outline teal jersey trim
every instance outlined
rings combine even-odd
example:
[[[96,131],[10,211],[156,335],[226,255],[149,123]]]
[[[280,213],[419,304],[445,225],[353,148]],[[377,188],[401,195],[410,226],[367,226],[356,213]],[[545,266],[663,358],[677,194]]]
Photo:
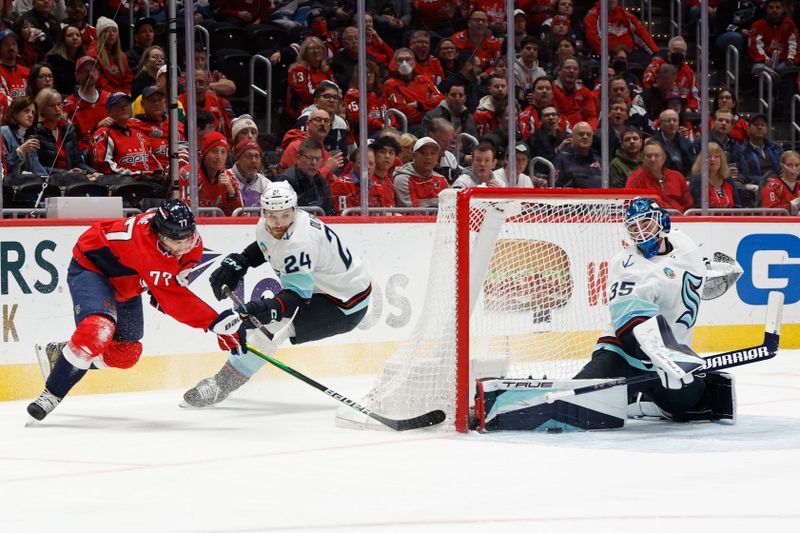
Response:
[[[614,331],[618,330],[635,317],[645,317],[649,318],[657,315],[659,312],[658,306],[653,303],[637,298],[627,298],[625,299],[612,302],[609,306]]]
[[[343,314],[348,315],[352,314],[365,308],[369,305],[370,299],[369,295],[356,305],[348,309],[340,308]]]
[[[620,347],[613,344],[600,342],[595,347],[594,351],[597,351],[601,349],[615,353],[624,359],[630,366],[646,371],[656,371],[652,364],[646,367],[643,361],[630,355]]]
[[[291,290],[296,293],[302,298],[309,299],[313,296],[314,278],[313,273],[307,272],[298,272],[300,273],[283,274],[280,278],[280,282],[284,289]]]

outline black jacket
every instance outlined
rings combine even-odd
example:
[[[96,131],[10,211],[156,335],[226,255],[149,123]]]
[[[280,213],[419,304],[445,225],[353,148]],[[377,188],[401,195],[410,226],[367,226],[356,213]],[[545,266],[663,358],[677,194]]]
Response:
[[[334,209],[332,197],[329,184],[318,172],[313,176],[308,176],[301,172],[295,165],[284,170],[280,175],[276,177],[276,181],[286,181],[290,184],[297,194],[298,198],[297,202],[299,206],[312,206],[321,207],[326,215],[332,216],[336,214]]]
[[[55,164],[57,157],[57,152],[58,146],[63,145],[62,148],[66,156],[67,163],[66,168],[60,170],[70,170],[74,168],[79,168],[86,172],[97,172],[86,163],[78,147],[78,143],[75,129],[70,123],[62,121],[59,125],[60,132],[58,142],[54,137],[52,131],[44,127],[42,122],[38,123],[34,129],[34,134],[40,141],[40,149],[38,152],[38,158],[42,165],[49,171]]]

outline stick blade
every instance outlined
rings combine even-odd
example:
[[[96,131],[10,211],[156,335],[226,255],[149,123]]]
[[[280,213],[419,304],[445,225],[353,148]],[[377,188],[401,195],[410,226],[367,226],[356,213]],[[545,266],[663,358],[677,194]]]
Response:
[[[407,419],[396,420],[386,418],[373,412],[370,416],[387,426],[395,430],[400,431],[419,429],[436,425],[442,423],[446,418],[446,413],[442,410],[435,410],[419,416]]]
[[[771,291],[768,296],[767,315],[765,326],[765,332],[780,335],[780,331],[784,300],[784,293],[779,291]]]

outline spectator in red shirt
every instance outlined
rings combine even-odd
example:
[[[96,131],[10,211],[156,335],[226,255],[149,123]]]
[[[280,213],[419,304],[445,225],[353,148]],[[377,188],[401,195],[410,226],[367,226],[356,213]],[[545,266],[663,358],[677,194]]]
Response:
[[[381,184],[381,189],[383,196],[383,205],[389,207],[395,207],[395,196],[393,180],[393,174],[395,167],[398,162],[397,157],[401,150],[399,143],[392,137],[388,135],[383,135],[377,139],[370,145],[373,149],[375,154],[375,169],[373,175],[374,181]]]
[[[653,140],[647,140],[644,145],[642,166],[631,173],[626,182],[626,188],[646,189],[655,190],[660,194],[662,207],[683,212],[690,208],[694,207],[694,202],[685,178],[680,172],[669,169],[664,166],[666,161],[666,154],[661,144]]]
[[[127,56],[123,53],[119,37],[119,31],[117,23],[107,17],[100,17],[97,23],[98,41],[92,44],[88,53],[97,58],[100,75],[98,82],[98,87],[111,93],[116,92],[130,93],[133,80],[133,72],[128,63]]]
[[[29,74],[29,69],[22,65],[18,64],[19,51],[17,34],[9,29],[0,30],[0,91],[10,99],[25,95],[26,91]]]
[[[618,0],[608,0],[608,28],[600,29],[600,2],[596,3],[584,18],[584,29],[586,40],[593,52],[599,55],[601,50],[601,35],[608,35],[608,49],[612,50],[621,45],[625,46],[634,56],[638,55],[648,61],[659,49],[652,36],[642,24],[638,17],[628,12],[624,7],[620,6]]]
[[[527,27],[529,32],[535,35],[538,31],[541,25],[549,16],[553,8],[554,0],[517,0],[516,7],[523,10],[527,15]]]
[[[361,206],[361,183],[364,177],[361,171],[361,162],[360,149],[358,149],[349,157],[352,165],[351,171],[334,181],[331,185],[331,194],[336,214],[340,216],[344,209]],[[383,182],[374,178],[375,162],[375,152],[372,146],[367,146],[368,166],[367,176],[369,177],[369,198],[368,207],[390,207],[384,200]]]
[[[417,30],[410,35],[409,46],[415,57],[415,69],[418,74],[429,76],[437,87],[444,79],[444,71],[438,58],[432,55],[430,46],[431,42],[430,33],[424,30]]]
[[[344,161],[342,152],[331,153],[324,148],[325,139],[331,130],[332,122],[332,114],[328,111],[321,109],[316,109],[308,115],[305,134],[291,142],[284,151],[275,173],[281,173],[286,169],[295,165],[299,156],[300,146],[303,141],[308,138],[315,140],[323,147],[319,169],[319,174],[329,182],[332,182],[335,178],[334,172],[342,168]]]
[[[413,52],[407,48],[400,48],[395,52],[394,59],[395,68],[390,70],[390,76],[384,85],[384,90],[386,94],[387,106],[397,109],[406,115],[409,129],[412,133],[421,131],[421,124],[424,114],[437,106],[444,96],[437,88],[429,77],[417,74],[415,70],[415,58]]]
[[[150,151],[164,169],[169,168],[169,121],[166,110],[166,93],[160,86],[150,86],[143,89],[141,101],[145,112],[137,115],[128,123],[132,129],[144,135],[150,145]],[[179,139],[183,137],[183,125],[179,123]]]
[[[489,86],[489,94],[481,99],[477,109],[473,115],[478,137],[482,137],[498,127],[500,116],[507,106],[507,99],[508,91],[506,78],[496,74],[490,75]]]
[[[96,28],[87,22],[88,7],[85,0],[66,0],[65,7],[66,18],[63,23],[77,27],[80,31],[82,43],[87,49],[97,39],[97,33]],[[67,28],[62,28],[62,33],[63,31]]]
[[[800,171],[800,154],[794,151],[789,150],[784,152],[781,157],[781,166],[782,172],[780,177],[773,177],[768,180],[762,192],[762,207],[771,208],[783,208],[788,210],[791,215],[797,215],[800,208],[800,187],[797,182]]]
[[[578,78],[580,69],[580,65],[576,57],[567,57],[560,64],[558,70],[558,78],[554,84],[553,90],[554,94],[554,103],[559,110],[563,118],[573,125],[581,121],[587,121],[592,128],[596,130],[598,118],[592,91],[579,82]]]
[[[151,152],[149,144],[143,135],[139,134],[131,129],[129,123],[131,116],[131,97],[124,93],[113,93],[107,98],[106,105],[109,118],[114,122],[109,126],[100,127],[93,136],[93,167],[104,174],[119,174],[131,176],[138,180],[142,175],[161,170],[160,165]]]
[[[709,142],[707,152],[709,172],[708,179],[708,208],[737,208],[742,207],[738,192],[731,176],[727,161],[727,155],[720,145],[714,142]],[[690,185],[690,190],[693,197],[694,205],[698,207],[702,206],[702,196],[701,192],[702,182],[701,170],[703,154],[699,154],[696,158],[691,170],[692,174]]]
[[[110,93],[97,89],[96,85],[99,74],[97,67],[97,60],[91,56],[83,56],[76,62],[76,79],[78,83],[73,94],[67,97],[64,103],[64,111],[76,129],[80,150],[89,150],[92,146],[92,135],[98,127],[111,125],[113,121],[108,115],[105,105]]]
[[[381,79],[379,66],[374,62],[367,61],[367,124],[368,132],[371,134],[384,128],[384,113],[387,108],[385,98],[383,83]],[[346,115],[355,132],[359,129],[359,102],[360,94],[358,86],[358,77],[354,76],[351,81],[350,86],[344,98],[344,103]]]
[[[785,13],[785,6],[783,0],[768,0],[765,5],[766,17],[755,21],[750,29],[748,53],[753,63],[752,73],[756,75],[763,71],[769,72],[773,77],[778,78],[784,71],[795,66],[798,62],[798,33],[797,26]]]
[[[438,194],[449,187],[443,176],[436,174],[433,170],[440,158],[440,147],[432,137],[422,137],[415,142],[412,151],[412,160],[396,169],[394,175],[394,183],[397,207],[438,207]]]
[[[224,135],[218,132],[213,132],[205,135],[202,140],[201,158],[197,176],[199,201],[200,207],[218,207],[229,217],[235,209],[242,207],[242,201],[236,180],[226,165],[229,151],[227,141]],[[180,199],[188,203],[190,198],[189,189],[190,184],[189,175],[189,163],[187,159],[181,166],[179,171],[180,191]]]
[[[683,37],[677,36],[669,40],[667,60],[661,57],[655,57],[648,66],[643,75],[643,87],[648,90],[656,80],[660,66],[667,62],[676,68],[675,90],[684,102],[684,108],[691,110],[698,110],[700,103],[698,89],[693,69],[686,63],[687,45]]]
[[[235,26],[244,27],[254,24],[262,24],[270,21],[274,3],[270,0],[225,0],[222,2],[214,2],[217,6],[215,13],[219,21]]]
[[[369,13],[365,13],[364,17],[366,40],[366,44],[367,54],[372,55],[379,64],[388,64],[394,55],[394,51],[378,34],[375,30],[373,22],[373,16]]]
[[[501,41],[493,36],[488,28],[489,19],[487,13],[482,9],[474,9],[470,14],[468,20],[468,29],[454,33],[451,37],[457,48],[462,53],[468,52],[480,58],[482,62],[482,70],[485,70],[494,65],[495,61],[500,53]]]
[[[198,110],[203,109],[209,112],[214,118],[215,125],[217,131],[222,133],[228,138],[231,134],[231,126],[230,117],[226,111],[220,98],[212,91],[208,90],[208,78],[206,69],[196,68],[195,72],[196,106]],[[186,93],[182,93],[178,98],[184,109],[188,109],[188,98]]]
[[[291,120],[296,120],[303,109],[311,104],[313,100],[313,95],[316,88],[322,80],[336,81],[327,59],[327,54],[325,46],[319,38],[311,36],[306,38],[301,45],[297,60],[290,68],[288,74],[287,112]]]

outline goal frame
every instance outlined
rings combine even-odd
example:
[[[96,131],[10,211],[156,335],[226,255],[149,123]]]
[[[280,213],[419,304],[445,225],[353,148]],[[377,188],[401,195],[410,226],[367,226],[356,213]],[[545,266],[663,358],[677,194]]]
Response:
[[[554,199],[587,198],[628,200],[641,196],[661,200],[657,191],[636,189],[540,189],[475,187],[463,189],[457,193],[455,218],[456,248],[456,258],[457,266],[455,270],[457,300],[455,308],[456,348],[455,413],[454,425],[457,432],[468,432],[470,389],[469,377],[470,347],[470,301],[472,297],[470,285],[470,207],[472,199],[479,199],[491,201],[516,200],[523,201],[527,198],[534,200],[538,198]]]

